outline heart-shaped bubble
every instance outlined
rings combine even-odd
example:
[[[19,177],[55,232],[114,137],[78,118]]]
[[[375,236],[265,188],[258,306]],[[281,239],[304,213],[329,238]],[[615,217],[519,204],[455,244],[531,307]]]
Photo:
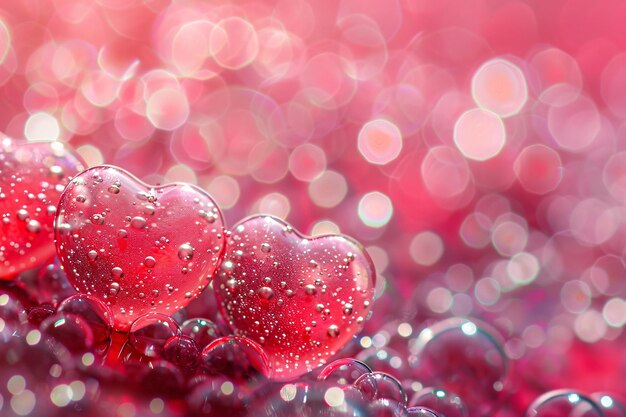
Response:
[[[55,252],[53,242],[54,236],[53,225],[57,204],[64,189],[71,177],[84,169],[84,165],[79,156],[61,142],[51,142],[19,143],[3,137],[0,141],[0,279],[12,279],[20,272],[43,264],[53,258]]]
[[[236,335],[247,337],[259,343],[272,359],[275,379],[289,379],[305,373],[326,362],[360,330],[370,311],[375,283],[375,271],[370,257],[358,243],[347,237],[339,235],[312,237],[303,236],[282,220],[269,216],[256,216],[244,220],[234,227],[228,240],[226,254],[213,286],[226,318]]]
[[[176,183],[155,187],[147,185],[120,168],[109,166],[97,166],[80,173],[68,185],[60,200],[55,224],[57,252],[72,284],[80,292],[96,296],[112,309],[116,330],[127,330],[136,318],[151,311],[170,315],[186,305],[205,288],[219,265],[225,248],[225,234],[222,214],[213,199],[206,192],[190,184]]]

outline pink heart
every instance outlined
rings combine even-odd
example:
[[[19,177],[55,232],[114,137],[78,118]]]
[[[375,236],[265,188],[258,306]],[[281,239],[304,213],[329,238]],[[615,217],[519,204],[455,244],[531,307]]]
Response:
[[[137,317],[149,312],[157,312],[170,315],[186,305],[204,289],[211,279],[222,258],[225,246],[224,224],[221,212],[212,198],[201,189],[189,184],[176,183],[154,187],[145,184],[124,170],[111,166],[99,166],[84,171],[72,180],[61,197],[55,224],[57,251],[70,280],[77,291],[94,295],[108,304],[113,312],[116,330],[127,330]]]
[[[53,241],[54,237],[53,226],[57,203],[63,190],[71,177],[84,169],[82,159],[62,142],[17,143],[7,138],[1,138],[0,144],[0,279],[12,279],[20,272],[45,263],[55,256]]]
[[[259,343],[271,358],[276,379],[288,379],[301,375],[326,362],[360,331],[369,313],[375,286],[375,271],[369,255],[358,243],[347,237],[339,235],[312,237],[303,236],[282,220],[268,216],[257,216],[246,219],[235,226],[228,240],[226,254],[213,286],[227,321],[236,335],[247,337]]]

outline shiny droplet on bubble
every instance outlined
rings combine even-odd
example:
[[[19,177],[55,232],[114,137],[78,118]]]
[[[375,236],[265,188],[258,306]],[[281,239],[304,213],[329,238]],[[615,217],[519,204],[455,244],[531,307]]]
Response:
[[[178,258],[184,261],[187,261],[192,259],[194,255],[194,248],[189,243],[185,243],[181,245],[180,245],[178,249]]]

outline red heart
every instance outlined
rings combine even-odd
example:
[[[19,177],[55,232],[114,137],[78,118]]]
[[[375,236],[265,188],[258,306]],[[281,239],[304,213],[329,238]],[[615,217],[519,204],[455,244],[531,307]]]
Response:
[[[20,272],[45,263],[53,257],[55,252],[53,242],[54,237],[53,224],[57,203],[62,192],[71,177],[84,169],[82,159],[65,145],[59,142],[16,143],[7,138],[0,140],[0,279],[12,279]]]
[[[56,241],[58,254],[72,284],[79,292],[92,294],[108,304],[113,311],[116,330],[126,330],[137,317],[148,312],[157,312],[170,315],[186,305],[205,288],[220,263],[225,247],[224,223],[221,212],[214,201],[206,192],[192,185],[177,183],[153,187],[145,184],[124,170],[110,166],[98,166],[84,171],[72,180],[61,197],[56,220]]]
[[[256,216],[245,220],[235,226],[229,238],[223,263],[213,285],[225,316],[236,335],[248,337],[260,344],[272,359],[275,379],[288,379],[301,375],[326,362],[360,330],[369,313],[375,286],[375,271],[369,255],[358,243],[345,236],[331,235],[316,237],[305,237],[281,220],[267,216]]]

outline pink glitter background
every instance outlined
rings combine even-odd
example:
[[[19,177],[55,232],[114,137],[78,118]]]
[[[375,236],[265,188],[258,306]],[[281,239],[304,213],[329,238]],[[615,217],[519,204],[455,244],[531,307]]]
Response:
[[[262,212],[282,217],[306,234],[343,232],[363,242],[374,260],[380,277],[374,315],[355,344],[358,348],[383,347],[394,334],[415,336],[423,326],[451,316],[478,318],[500,330],[505,352],[513,361],[508,389],[520,410],[543,391],[568,386],[588,393],[608,390],[626,395],[626,360],[623,328],[626,323],[626,271],[624,247],[626,240],[626,24],[626,3],[621,1],[389,0],[295,0],[238,2],[145,0],[3,0],[0,9],[0,127],[7,135],[32,141],[58,139],[71,143],[90,165],[116,164],[152,184],[186,180],[208,190],[220,205],[230,226],[247,215]]]

